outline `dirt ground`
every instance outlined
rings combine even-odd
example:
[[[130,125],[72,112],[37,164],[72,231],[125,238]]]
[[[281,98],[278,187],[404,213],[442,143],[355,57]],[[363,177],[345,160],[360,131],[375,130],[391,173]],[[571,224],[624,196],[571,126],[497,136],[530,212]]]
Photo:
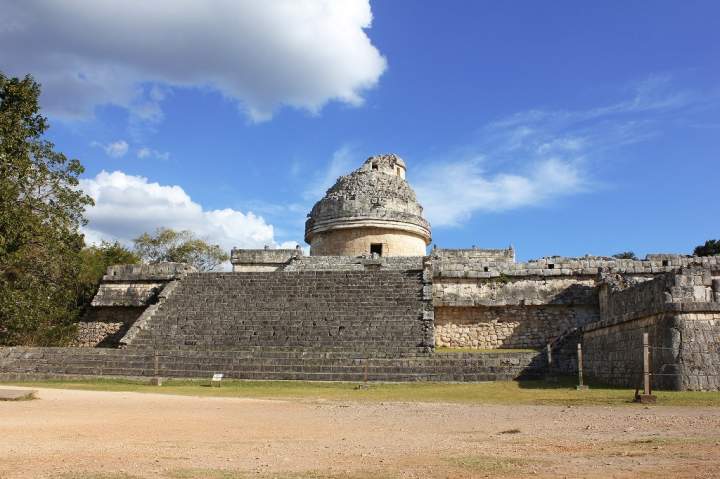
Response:
[[[232,478],[237,477],[320,478],[364,478],[579,477],[720,477],[720,408],[626,406],[622,407],[488,406],[430,403],[370,403],[195,397],[135,393],[40,389],[37,401],[0,402],[0,478]]]

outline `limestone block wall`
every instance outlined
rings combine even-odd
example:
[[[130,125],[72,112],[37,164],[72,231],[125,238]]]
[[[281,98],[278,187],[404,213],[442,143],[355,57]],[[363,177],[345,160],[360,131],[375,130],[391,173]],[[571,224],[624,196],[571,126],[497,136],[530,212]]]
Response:
[[[642,386],[642,334],[648,332],[651,351],[652,386],[656,389],[679,390],[720,390],[720,309],[714,311],[683,313],[664,312],[590,330],[583,331],[584,368],[587,375],[608,384],[632,388]]]
[[[676,359],[681,374],[676,389],[687,390],[720,390],[720,309],[713,312],[681,313],[675,316],[675,323],[672,336],[672,340],[678,343]]]
[[[295,249],[243,249],[235,248],[231,250],[231,261],[234,272],[264,272],[281,270],[291,261],[295,258],[303,255],[302,251],[299,247]]]
[[[74,345],[80,347],[118,347],[120,340],[132,325],[138,319],[145,309],[144,305],[136,307],[132,306],[122,307],[108,306],[110,307],[93,307],[88,310],[82,319],[78,324],[78,333]]]
[[[583,365],[585,374],[589,377],[611,385],[633,388],[642,386],[642,366],[643,362],[642,341],[642,333],[649,332],[649,340],[652,345],[666,347],[665,332],[669,331],[672,320],[661,313],[640,318],[633,321],[595,329],[585,330],[582,337],[583,351]],[[653,362],[652,369],[657,372],[670,372],[665,364],[667,360],[663,350],[656,350],[652,357]],[[667,384],[668,377],[658,376],[654,382],[654,387],[661,389],[674,389],[671,384]]]
[[[433,249],[431,256],[433,267],[433,301],[436,308],[436,340],[438,345],[485,348],[540,347],[547,341],[599,318],[599,274],[616,275],[628,284],[648,282],[659,275],[692,265],[710,270],[720,267],[720,257],[690,257],[675,255],[649,255],[646,260],[619,260],[612,258],[592,257],[574,258],[552,257],[515,264],[513,250],[455,250]],[[714,293],[709,285],[715,277],[706,275],[702,278],[677,280],[686,283],[675,285],[677,292],[676,301],[686,301],[690,297],[709,299]],[[648,293],[637,301],[652,308],[653,294]]]
[[[545,363],[543,356],[532,352],[473,354],[417,354],[400,357],[394,356],[370,355],[363,357],[343,352],[318,351],[302,348],[251,348],[241,351],[190,349],[179,349],[159,351],[147,350],[87,348],[39,348],[13,347],[0,349],[0,380],[111,376],[120,377],[210,378],[215,373],[222,372],[226,378],[276,380],[397,381],[475,381],[508,380],[524,377],[536,377],[543,374]]]
[[[598,319],[598,311],[596,307],[585,305],[568,306],[564,305],[524,306],[493,307],[484,306],[470,307],[436,307],[435,312],[435,335],[437,347],[455,347],[485,349],[506,348],[527,348],[540,349],[553,339],[568,331]]]
[[[310,256],[336,255],[341,256],[358,256],[370,254],[371,244],[382,244],[382,256],[426,256],[426,241],[422,236],[399,230],[373,227],[357,227],[359,228],[335,229],[315,234],[311,240],[310,249]]]
[[[652,381],[654,388],[667,389],[720,390],[720,301],[716,301],[720,283],[715,280],[720,273],[716,268],[695,265],[657,276],[650,281],[635,283],[617,275],[604,275],[600,290],[600,319],[583,327],[583,341],[585,356],[584,366],[588,375],[610,384],[629,387],[639,387],[642,374],[642,334],[649,333]]]
[[[503,278],[475,279],[457,278],[436,278],[434,285],[434,301],[437,306],[473,307],[478,306],[517,306],[521,305],[534,306],[553,304],[562,304],[569,305],[574,304],[597,305],[597,293],[595,278],[580,277],[505,277]]]
[[[481,248],[459,249],[447,249],[433,248],[432,255],[435,259],[443,263],[460,263],[475,264],[480,263],[484,265],[488,265],[497,266],[503,264],[510,264],[515,263],[515,250],[511,247],[506,249],[489,249]]]
[[[712,268],[720,266],[720,256],[698,257],[675,255],[648,255],[646,260],[626,260],[604,257],[583,257],[579,258],[549,257],[518,263],[499,262],[488,261],[480,256],[474,257],[449,253],[456,250],[448,250],[434,249],[432,254],[435,278],[492,278],[515,277],[560,277],[564,276],[593,278],[602,271],[633,276],[649,276],[672,271],[680,267],[695,265]]]
[[[192,267],[182,263],[160,263],[158,264],[118,265],[108,267],[89,309],[78,324],[78,333],[75,344],[81,347],[117,347],[121,338],[148,307],[156,302],[159,295],[170,282],[196,270]]]

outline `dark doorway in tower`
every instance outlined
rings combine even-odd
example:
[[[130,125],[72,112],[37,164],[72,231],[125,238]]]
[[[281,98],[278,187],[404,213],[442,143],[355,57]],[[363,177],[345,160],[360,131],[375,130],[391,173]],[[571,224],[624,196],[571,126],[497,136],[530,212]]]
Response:
[[[371,244],[370,247],[370,251],[371,255],[376,254],[379,256],[382,256],[382,244]]]

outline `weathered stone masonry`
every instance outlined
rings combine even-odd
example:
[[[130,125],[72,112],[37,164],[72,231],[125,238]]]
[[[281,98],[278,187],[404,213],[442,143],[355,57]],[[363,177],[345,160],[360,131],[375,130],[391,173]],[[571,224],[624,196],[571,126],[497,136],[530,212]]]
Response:
[[[585,327],[583,338],[585,353],[585,367],[588,374],[607,383],[631,387],[640,385],[642,374],[642,334],[647,331],[651,347],[651,369],[654,387],[668,389],[720,390],[720,271],[714,267],[690,266],[660,275],[652,280],[639,282],[614,274],[603,274],[600,295],[601,319]]]
[[[182,263],[165,263],[157,265],[123,265],[113,266],[108,269],[92,302],[91,307],[79,323],[77,345],[83,347],[117,347],[123,337],[134,323],[144,314],[147,308],[157,302],[158,296],[168,283],[183,277],[194,269]]]
[[[649,255],[646,260],[621,260],[595,257],[577,258],[554,257],[521,263],[514,263],[514,250],[452,250],[434,249],[431,254],[434,274],[433,291],[436,320],[436,343],[442,346],[481,348],[541,348],[557,337],[596,321],[600,318],[599,298],[599,271],[615,273],[636,282],[649,280],[660,274],[693,264],[708,268],[718,264],[716,257],[686,257],[678,255]]]
[[[176,290],[129,346],[156,349],[238,349],[250,347],[301,347],[330,348],[350,351],[421,352],[432,346],[432,318],[425,317],[423,295],[422,270],[416,271],[338,272],[192,273],[182,280]]]
[[[95,375],[202,377],[221,371],[229,377],[256,379],[398,380],[474,380],[505,379],[542,374],[547,360],[541,351],[476,354],[441,352],[435,346],[498,350],[513,348],[542,350],[551,343],[556,371],[569,372],[576,366],[576,343],[585,342],[585,372],[608,383],[636,387],[641,363],[640,340],[644,331],[650,333],[654,386],[676,389],[717,389],[720,360],[720,257],[688,257],[676,255],[650,255],[643,261],[596,257],[570,258],[550,257],[517,264],[514,249],[434,249],[426,257],[426,249],[432,233],[405,175],[405,162],[393,154],[370,157],[359,169],[339,178],[307,216],[305,235],[311,254],[305,257],[301,249],[232,249],[233,273],[197,273],[184,265],[172,264],[110,267],[91,309],[81,324],[77,348],[0,348],[0,376]]]

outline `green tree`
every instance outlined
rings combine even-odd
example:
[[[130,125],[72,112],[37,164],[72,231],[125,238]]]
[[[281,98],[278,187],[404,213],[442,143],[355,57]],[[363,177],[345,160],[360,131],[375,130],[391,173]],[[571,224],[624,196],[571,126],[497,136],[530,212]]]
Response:
[[[627,252],[623,252],[616,254],[612,255],[613,258],[620,259],[627,259],[636,260],[638,259],[634,252],[630,251],[625,251]]]
[[[113,265],[122,264],[136,264],[140,262],[140,257],[135,253],[118,242],[112,242],[102,241],[100,245],[94,245],[83,248],[80,253],[81,263],[81,267],[78,279],[78,285],[77,302],[81,311],[84,311],[90,304],[98,289],[100,283],[108,267]]]
[[[158,228],[153,235],[145,233],[134,240],[135,251],[143,261],[148,263],[169,262],[180,262],[192,265],[200,271],[210,271],[229,259],[229,255],[222,250],[219,245],[210,244],[198,238],[190,230],[177,231],[167,228]]]
[[[78,188],[78,177],[84,170],[79,161],[54,151],[54,145],[42,137],[48,128],[48,121],[39,112],[40,87],[30,75],[22,79],[7,77],[0,72],[0,344],[48,345],[61,343],[72,336],[77,313],[76,304],[77,279],[81,264],[80,251],[83,245],[83,237],[78,228],[86,222],[83,215],[86,207],[92,204],[92,199]]]
[[[702,245],[695,247],[693,254],[696,256],[709,256],[720,255],[720,240],[710,239],[712,240],[708,240]]]

